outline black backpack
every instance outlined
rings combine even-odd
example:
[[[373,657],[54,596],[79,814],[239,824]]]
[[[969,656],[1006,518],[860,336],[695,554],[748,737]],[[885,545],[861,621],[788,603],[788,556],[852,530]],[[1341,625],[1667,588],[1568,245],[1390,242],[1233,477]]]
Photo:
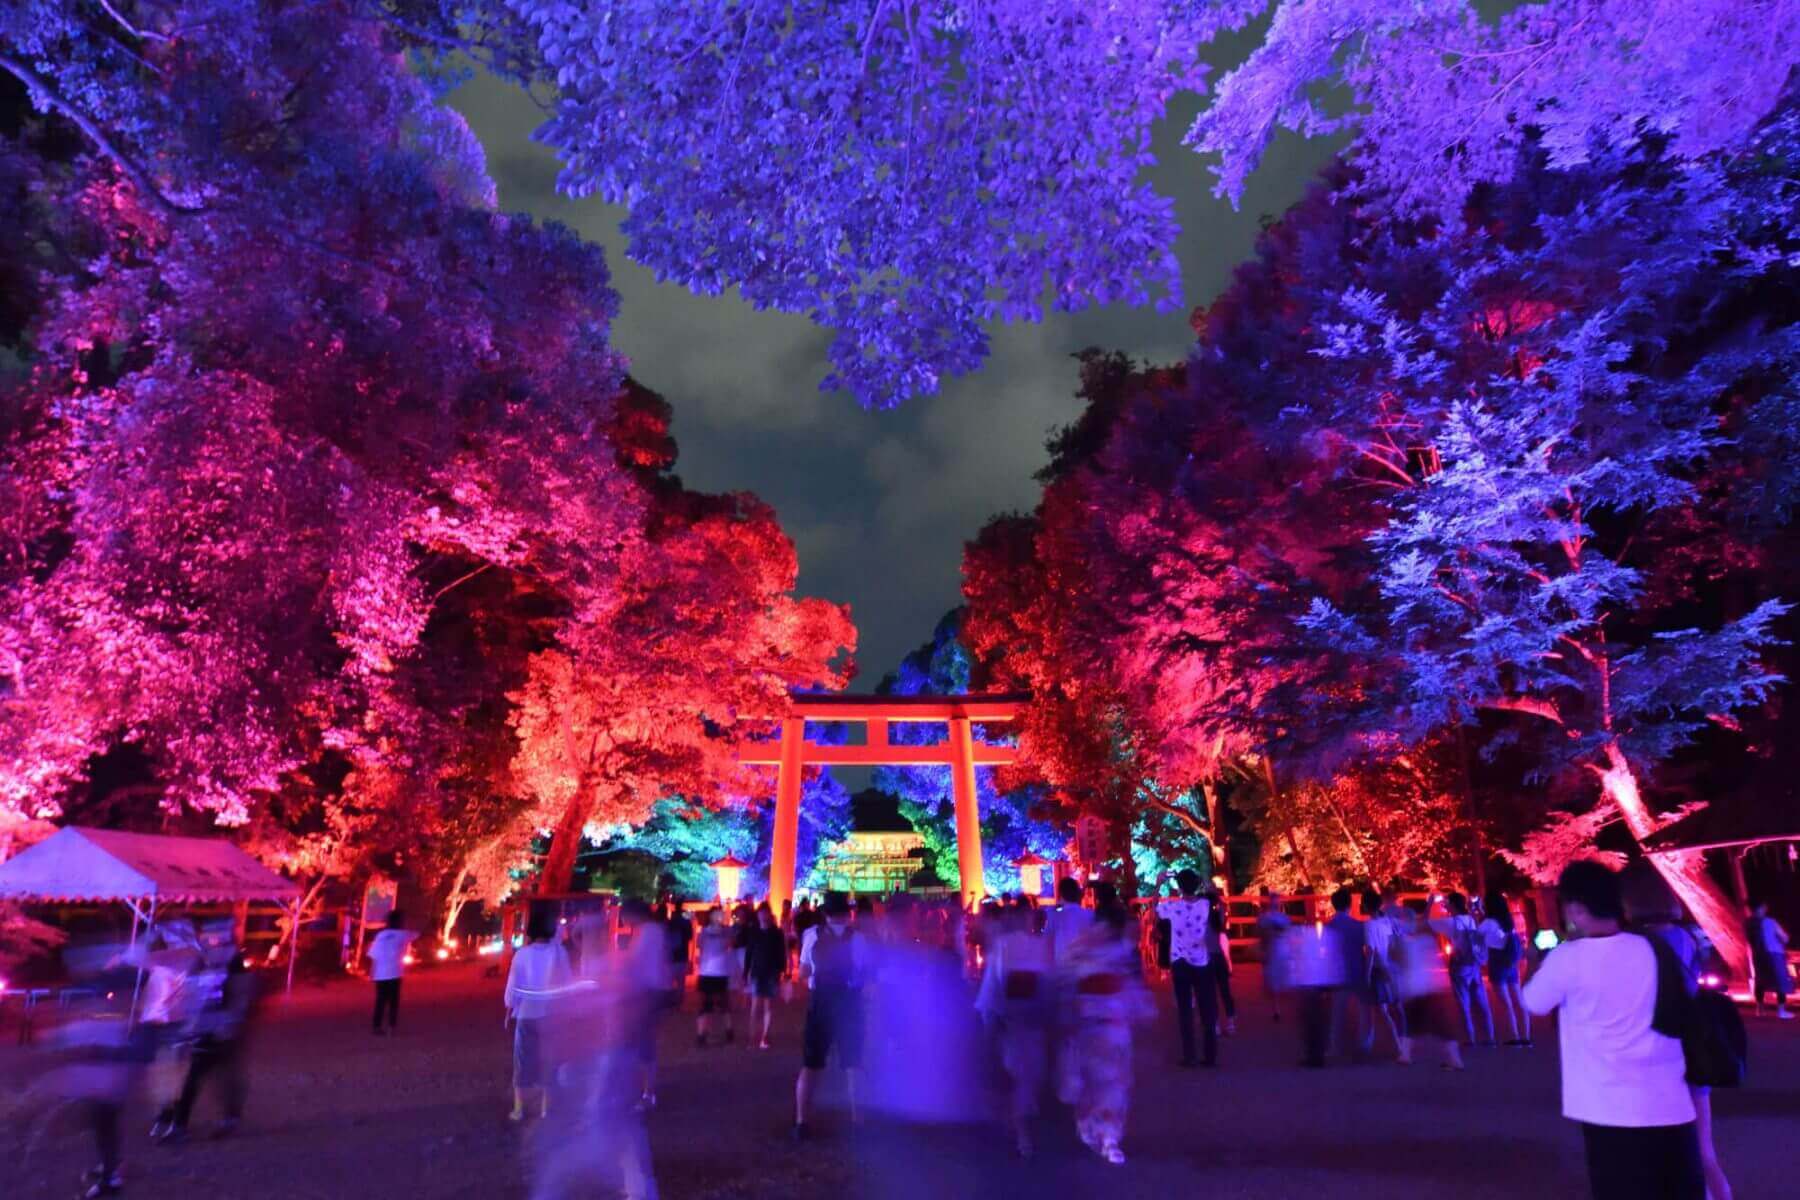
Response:
[[[1692,1086],[1731,1088],[1741,1086],[1747,1074],[1747,1038],[1737,1006],[1726,994],[1706,989],[1689,992],[1687,972],[1673,950],[1659,935],[1645,934],[1656,958],[1657,982],[1651,1029],[1681,1041],[1686,1066],[1685,1079]]]

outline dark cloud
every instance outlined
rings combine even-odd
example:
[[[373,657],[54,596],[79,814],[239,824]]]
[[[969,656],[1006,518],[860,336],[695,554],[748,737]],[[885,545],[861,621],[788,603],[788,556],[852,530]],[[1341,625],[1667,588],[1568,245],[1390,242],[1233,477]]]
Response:
[[[1055,316],[1040,325],[997,327],[984,369],[948,383],[939,395],[892,412],[866,413],[847,394],[818,392],[829,336],[800,317],[753,310],[733,293],[705,298],[663,283],[625,257],[618,207],[557,195],[555,158],[529,138],[542,114],[523,94],[484,77],[466,84],[452,98],[486,148],[503,207],[562,222],[605,249],[623,305],[613,336],[637,378],[673,403],[682,478],[701,490],[753,490],[776,508],[800,555],[802,591],[850,603],[861,635],[859,686],[869,687],[907,651],[928,637],[939,615],[959,601],[961,547],[992,514],[1034,506],[1046,435],[1076,415],[1074,354],[1089,345],[1121,350],[1147,361],[1179,361],[1193,338],[1185,314],[1121,308]],[[1178,247],[1189,305],[1210,302],[1251,249],[1261,214],[1285,210],[1324,160],[1328,149],[1287,138],[1273,146],[1239,213],[1212,197],[1205,164],[1178,143],[1199,101],[1189,101],[1161,125],[1156,141],[1161,164],[1152,175],[1159,192],[1176,198],[1184,232]]]

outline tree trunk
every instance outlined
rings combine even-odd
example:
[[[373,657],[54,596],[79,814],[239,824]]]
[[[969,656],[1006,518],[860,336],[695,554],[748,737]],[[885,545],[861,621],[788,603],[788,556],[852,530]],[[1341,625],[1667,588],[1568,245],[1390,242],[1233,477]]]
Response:
[[[1486,851],[1474,796],[1466,726],[1459,724],[1456,728],[1459,769],[1459,781],[1465,820],[1469,823],[1470,848],[1476,894],[1485,896],[1487,890]]]
[[[583,779],[567,805],[552,833],[551,842],[539,875],[537,891],[540,895],[564,893],[569,890],[584,828],[591,813],[593,791]]]
[[[1287,813],[1283,812],[1281,818],[1283,833],[1309,892],[1316,891],[1316,885],[1308,864],[1297,842]],[[1265,780],[1269,793],[1269,804],[1273,806],[1281,804],[1281,794],[1278,789],[1272,758],[1265,753],[1262,757]]]
[[[1703,851],[1688,851],[1647,856],[1713,943],[1736,979],[1748,979],[1749,950],[1735,908],[1706,870]],[[1631,765],[1615,742],[1606,747],[1606,765],[1599,773],[1603,794],[1618,807],[1630,832],[1640,845],[1660,827],[1643,800]]]

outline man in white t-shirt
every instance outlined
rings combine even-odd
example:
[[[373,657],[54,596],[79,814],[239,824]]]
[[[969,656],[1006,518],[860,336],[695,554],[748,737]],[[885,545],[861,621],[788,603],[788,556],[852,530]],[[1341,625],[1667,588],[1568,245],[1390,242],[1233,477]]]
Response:
[[[1646,938],[1620,931],[1623,912],[1618,876],[1600,863],[1579,861],[1566,868],[1557,884],[1565,921],[1576,936],[1551,952],[1523,988],[1524,1005],[1539,1016],[1558,1011],[1563,1116],[1581,1124],[1594,1200],[1704,1200],[1705,1194],[1693,1107],[1680,1041],[1652,1029],[1658,974],[1655,953]]]
[[[370,977],[375,983],[375,996],[372,1032],[378,1036],[396,1030],[401,980],[403,974],[406,955],[413,940],[419,936],[418,931],[405,930],[403,914],[396,909],[389,912],[385,926],[371,941],[365,953],[370,962]]]
[[[1169,959],[1181,1045],[1181,1067],[1215,1066],[1217,1062],[1217,990],[1209,968],[1211,957],[1210,919],[1212,902],[1200,893],[1201,880],[1197,871],[1185,868],[1174,876],[1180,895],[1157,901],[1157,917],[1170,923]],[[1195,1042],[1195,1007],[1199,1008],[1203,1053],[1197,1057]],[[1166,873],[1158,884],[1167,884]]]

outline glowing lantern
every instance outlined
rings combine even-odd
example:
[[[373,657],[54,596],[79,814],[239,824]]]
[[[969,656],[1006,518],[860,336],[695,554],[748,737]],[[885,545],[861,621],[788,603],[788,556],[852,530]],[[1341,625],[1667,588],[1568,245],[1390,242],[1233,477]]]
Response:
[[[1040,896],[1042,892],[1043,869],[1054,864],[1029,850],[1026,854],[1012,864],[1019,872],[1022,892],[1029,896]]]
[[[716,875],[718,896],[724,903],[731,903],[738,899],[744,871],[748,864],[727,853],[726,856],[710,864]]]

